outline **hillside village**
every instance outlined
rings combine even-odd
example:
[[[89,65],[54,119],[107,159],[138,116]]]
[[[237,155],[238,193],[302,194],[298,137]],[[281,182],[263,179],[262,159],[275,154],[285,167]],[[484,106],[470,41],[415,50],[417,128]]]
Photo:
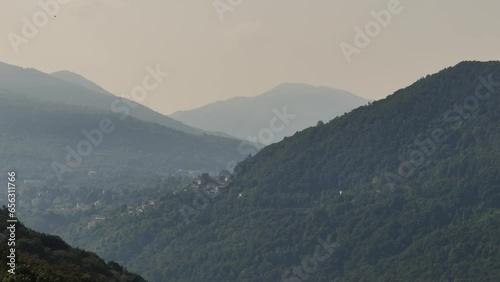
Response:
[[[196,176],[191,176],[195,173],[190,172],[189,176],[183,176],[183,183],[189,183],[186,185],[182,185],[175,188],[169,187],[161,193],[152,193],[141,191],[139,187],[136,192],[128,189],[118,190],[120,189],[108,190],[85,187],[67,187],[49,188],[40,180],[28,179],[23,181],[19,189],[21,213],[42,214],[48,212],[60,215],[72,215],[79,214],[82,218],[86,218],[86,228],[90,229],[116,215],[116,210],[122,216],[139,216],[147,210],[155,207],[160,202],[160,198],[168,195],[168,191],[175,195],[181,191],[185,192],[197,190],[202,191],[207,195],[211,194],[216,195],[220,193],[222,189],[230,183],[231,174],[228,170],[224,170],[215,175],[211,175],[207,173],[203,173]],[[88,175],[90,179],[96,179],[96,173],[91,170]]]

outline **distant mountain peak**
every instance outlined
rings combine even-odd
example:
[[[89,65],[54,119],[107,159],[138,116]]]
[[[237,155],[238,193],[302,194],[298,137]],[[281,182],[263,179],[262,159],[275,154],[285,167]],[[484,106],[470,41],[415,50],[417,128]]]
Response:
[[[285,82],[267,91],[259,96],[274,95],[276,96],[297,93],[304,93],[313,92],[317,94],[325,94],[332,95],[330,94],[341,95],[345,95],[356,96],[356,95],[344,90],[330,87],[326,86],[316,86],[309,84],[305,83],[301,83]]]
[[[288,91],[307,90],[313,89],[317,87],[315,86],[304,83],[298,83],[287,82],[280,84],[261,95],[271,94],[275,94],[281,92]]]
[[[326,122],[353,109],[368,103],[369,101],[346,91],[322,86],[314,86],[304,83],[283,83],[271,89],[260,95],[252,97],[237,97],[213,103],[193,110],[173,113],[172,117],[186,124],[209,131],[224,132],[241,139],[248,140],[257,139],[259,144],[268,144],[280,141],[285,137],[290,136],[306,128],[317,124],[320,120]],[[290,120],[281,120],[284,124],[276,129],[276,117],[290,116]]]

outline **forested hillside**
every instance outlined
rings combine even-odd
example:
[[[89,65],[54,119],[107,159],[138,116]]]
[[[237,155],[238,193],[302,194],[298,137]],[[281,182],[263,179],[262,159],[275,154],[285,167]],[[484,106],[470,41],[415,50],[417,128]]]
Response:
[[[5,261],[7,256],[12,256],[10,252],[10,247],[15,248],[15,255],[16,259],[15,264],[14,275],[6,271],[10,269],[5,262],[0,265],[0,281],[26,281],[49,282],[61,281],[62,282],[76,281],[85,282],[146,282],[140,276],[130,273],[115,262],[105,262],[93,253],[86,252],[82,250],[72,248],[58,237],[38,233],[25,227],[20,222],[16,223],[15,236],[15,245],[8,247],[6,242],[10,235],[10,230],[6,228],[11,224],[7,223],[9,211],[4,206],[0,211],[0,224],[2,243],[0,250],[2,261]]]
[[[62,236],[73,243],[97,252],[104,257],[115,259],[152,281],[497,281],[500,276],[500,99],[500,62],[464,62],[426,77],[382,100],[355,110],[331,121],[303,131],[279,143],[267,147],[253,157],[238,165],[230,183],[215,197],[199,202],[196,194],[189,190],[164,197],[141,218],[116,215],[118,220],[73,234],[61,230]],[[113,248],[103,247],[112,243]]]
[[[239,152],[242,143],[236,140],[206,135],[196,136],[155,124],[101,110],[89,107],[80,107],[48,102],[15,94],[0,90],[0,157],[2,161],[0,170],[17,169],[22,180],[40,180],[52,184],[63,181],[67,184],[77,185],[89,179],[89,172],[95,172],[94,178],[103,182],[113,179],[144,179],[186,171],[217,171],[225,168],[230,164],[246,157]]]

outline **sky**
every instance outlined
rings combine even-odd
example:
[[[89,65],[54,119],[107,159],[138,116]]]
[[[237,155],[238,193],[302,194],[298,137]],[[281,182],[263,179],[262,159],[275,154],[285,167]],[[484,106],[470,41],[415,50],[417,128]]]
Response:
[[[132,89],[141,85],[148,67],[170,73],[156,88],[150,90],[142,103],[164,114],[191,109],[236,96],[256,96],[284,82],[305,83],[342,89],[369,99],[381,99],[425,76],[465,60],[500,60],[500,1],[496,0],[399,0],[203,0],[191,1],[169,0],[5,0],[0,5],[0,61],[50,73],[61,70],[73,71],[93,81],[119,96],[129,96]],[[40,3],[48,3],[44,9]]]

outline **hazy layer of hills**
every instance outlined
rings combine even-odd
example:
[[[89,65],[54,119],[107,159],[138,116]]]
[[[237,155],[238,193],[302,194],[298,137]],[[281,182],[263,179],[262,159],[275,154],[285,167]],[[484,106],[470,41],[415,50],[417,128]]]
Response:
[[[188,133],[195,134],[202,134],[207,132],[186,125],[169,117],[165,116],[131,100],[111,95],[105,90],[84,78],[78,75],[67,72],[59,72],[52,75],[44,73],[34,69],[26,69],[0,62],[0,87],[18,94],[39,99],[79,106],[89,106],[98,108],[107,111],[113,111],[120,114],[128,114],[133,117],[149,122],[153,122],[161,125]]]
[[[320,121],[326,122],[357,107],[368,104],[368,100],[345,91],[326,87],[315,87],[305,84],[294,84],[288,83],[279,86],[259,96],[253,97],[237,97],[207,105],[193,110],[177,112],[170,116],[186,124],[209,131],[220,131],[245,140],[254,137],[258,143],[267,144],[281,141],[284,137],[289,136],[308,127],[316,125]]]
[[[90,107],[80,107],[44,101],[16,94],[8,94],[0,90],[0,146],[1,170],[16,169],[24,180],[46,180],[50,182],[59,181],[58,173],[67,184],[78,185],[80,180],[88,180],[90,171],[96,171],[95,177],[104,185],[111,179],[144,179],[178,173],[180,169],[187,171],[218,171],[245,157],[238,151],[241,145],[240,141],[208,135],[193,135],[152,123]]]
[[[368,106],[361,107],[329,122],[305,130],[276,144],[268,146],[255,156],[239,164],[230,184],[214,197],[199,198],[205,192],[190,188],[175,194],[166,193],[141,214],[130,214],[125,206],[107,210],[110,220],[90,228],[75,223],[59,229],[60,234],[70,242],[97,252],[103,257],[118,261],[152,281],[496,281],[500,276],[500,129],[500,62],[465,62],[417,81],[412,85]],[[148,188],[161,194],[161,185]]]
[[[124,282],[139,282],[146,281],[139,276],[128,272],[119,265],[113,262],[106,263],[95,254],[72,248],[58,237],[39,233],[25,227],[22,223],[18,222],[15,227],[16,240],[10,242],[15,242],[15,246],[7,247],[7,238],[10,238],[10,230],[6,228],[11,224],[7,222],[8,216],[8,212],[4,207],[0,211],[0,235],[2,243],[0,249],[1,256],[5,262],[7,256],[12,256],[10,252],[10,247],[15,248],[15,254],[16,260],[14,272],[16,274],[11,274],[6,271],[11,268],[6,263],[2,263],[0,267],[0,281],[34,281],[43,282],[66,281]]]

